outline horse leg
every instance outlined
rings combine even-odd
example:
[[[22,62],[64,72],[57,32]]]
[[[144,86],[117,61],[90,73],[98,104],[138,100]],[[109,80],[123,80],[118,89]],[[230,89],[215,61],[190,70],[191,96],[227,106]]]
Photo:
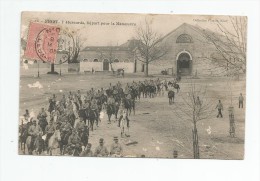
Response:
[[[111,115],[109,113],[108,118],[108,124],[112,123],[111,122]]]
[[[93,131],[94,124],[94,120],[91,120],[91,131]]]

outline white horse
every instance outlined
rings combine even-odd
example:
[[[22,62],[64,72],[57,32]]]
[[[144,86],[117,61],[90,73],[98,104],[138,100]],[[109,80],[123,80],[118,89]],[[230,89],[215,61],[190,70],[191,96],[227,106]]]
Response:
[[[61,139],[60,130],[58,129],[56,129],[54,133],[50,138],[48,142],[48,150],[50,155],[52,155],[53,150],[52,152],[52,150],[57,149],[59,147],[59,143]]]

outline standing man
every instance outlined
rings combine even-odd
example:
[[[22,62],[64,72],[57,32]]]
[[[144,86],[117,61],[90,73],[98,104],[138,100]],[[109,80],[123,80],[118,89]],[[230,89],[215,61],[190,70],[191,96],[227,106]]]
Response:
[[[114,143],[112,143],[110,151],[110,155],[114,156],[115,157],[121,157],[122,155],[123,150],[122,146],[118,143],[118,137],[114,137]]]
[[[220,115],[222,119],[223,117],[222,113],[223,107],[223,106],[221,102],[221,101],[220,99],[216,107],[218,110],[218,112],[217,119]]]
[[[240,93],[239,100],[239,109],[240,107],[243,108],[243,103],[244,99],[242,95],[242,93]]]
[[[102,138],[100,138],[99,142],[99,146],[95,149],[94,156],[100,157],[104,157],[109,155],[109,153],[107,149],[104,145],[104,139]]]

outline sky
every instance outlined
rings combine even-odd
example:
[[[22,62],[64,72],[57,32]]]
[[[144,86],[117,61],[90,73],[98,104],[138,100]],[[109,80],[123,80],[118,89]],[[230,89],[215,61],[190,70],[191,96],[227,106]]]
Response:
[[[218,31],[217,25],[216,21],[221,21],[222,24],[231,29],[231,24],[228,16],[215,16],[181,15],[177,15],[169,14],[165,15],[147,14],[113,14],[91,13],[71,13],[61,12],[57,13],[53,12],[22,12],[21,35],[22,38],[26,39],[29,27],[30,22],[46,23],[50,23],[51,25],[58,26],[65,30],[73,33],[79,35],[83,43],[83,46],[104,46],[111,45],[116,46],[125,43],[126,41],[135,37],[137,28],[143,25],[146,19],[150,23],[154,31],[158,32],[159,35],[163,36],[175,29],[182,24],[186,23],[199,26],[206,29],[206,28],[214,31]],[[117,21],[118,22],[123,23],[130,23],[127,25],[116,25]],[[85,24],[68,24],[71,23],[77,23],[81,22]],[[48,21],[52,19],[52,22]],[[115,25],[112,25],[113,22]]]

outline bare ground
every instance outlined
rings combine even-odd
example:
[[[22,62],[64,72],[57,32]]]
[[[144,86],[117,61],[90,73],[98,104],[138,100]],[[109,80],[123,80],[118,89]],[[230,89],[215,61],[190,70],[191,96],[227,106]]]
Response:
[[[173,158],[173,150],[178,151],[178,158],[193,158],[192,143],[192,125],[189,121],[179,119],[175,114],[174,110],[174,105],[169,105],[166,92],[164,96],[158,96],[154,98],[142,98],[136,104],[136,114],[130,116],[130,129],[129,131],[130,137],[124,137],[119,140],[123,146],[124,150],[124,156],[131,157],[139,157],[144,154],[146,157],[167,158]],[[180,82],[181,92],[187,92],[191,81],[200,86],[207,86],[208,93],[217,105],[218,98],[222,100],[224,107],[223,118],[216,118],[215,115],[209,119],[200,121],[197,126],[198,128],[200,151],[200,158],[221,159],[243,159],[244,149],[244,142],[245,120],[244,109],[238,109],[238,97],[240,92],[245,96],[245,81],[243,78],[239,81],[229,80],[225,77],[217,78],[184,79]],[[89,73],[85,74],[69,74],[67,73],[62,76],[44,74],[37,78],[31,74],[25,73],[21,69],[20,88],[20,116],[24,114],[26,108],[37,114],[41,107],[48,108],[48,99],[54,92],[59,98],[64,93],[80,89],[82,93],[92,87],[97,88],[104,87],[108,87],[110,82],[113,84],[120,80],[124,85],[128,82],[143,80],[145,79],[142,74],[130,74],[125,76],[125,78],[121,78],[111,75],[111,73],[96,73],[94,76]],[[105,139],[105,145],[108,146],[113,142],[113,136],[120,136],[120,128],[117,127],[117,123],[107,124],[106,115],[102,120],[100,126],[90,133],[90,141],[93,145],[92,150],[98,145],[98,141],[101,137]],[[229,124],[227,107],[231,104],[231,96],[232,102],[235,108],[236,132],[236,138],[229,137]],[[32,84],[38,81],[44,88],[29,88],[27,84]],[[181,100],[177,94],[175,104],[178,104]],[[170,79],[159,75],[154,75],[152,78],[160,77]],[[126,145],[132,142],[137,142],[134,144]],[[209,133],[208,129],[212,130],[210,134]]]

